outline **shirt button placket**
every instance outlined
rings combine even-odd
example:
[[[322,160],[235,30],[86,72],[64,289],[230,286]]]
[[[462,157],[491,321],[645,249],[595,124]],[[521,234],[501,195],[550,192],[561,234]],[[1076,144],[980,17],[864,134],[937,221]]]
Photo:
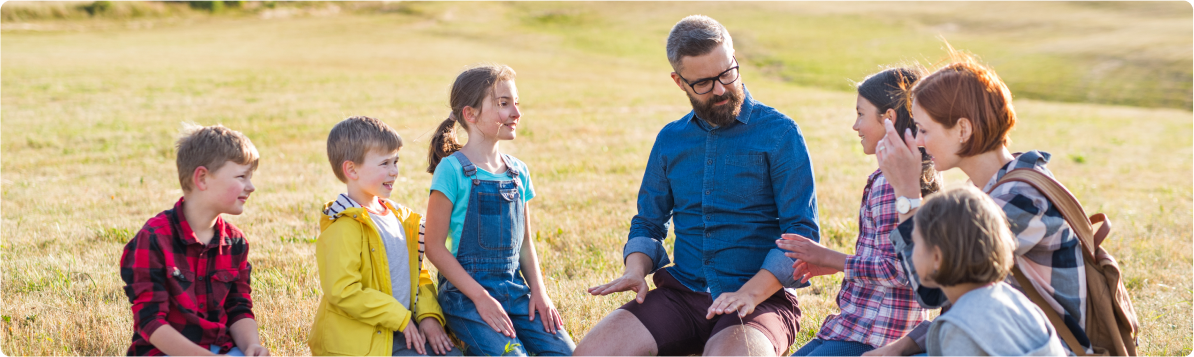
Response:
[[[705,154],[706,160],[706,166],[704,169],[703,180],[704,196],[701,201],[702,211],[706,220],[710,217],[713,201],[711,196],[715,182],[716,169],[715,162],[718,148],[718,144],[717,140],[718,130],[715,128],[710,130],[706,140]],[[706,281],[706,290],[715,279],[715,273],[711,266],[711,257],[710,250],[706,249],[709,245],[707,241],[701,244],[701,256],[703,263],[700,270]],[[710,230],[713,228],[707,222],[704,226],[704,235],[705,239],[710,239],[712,235]]]

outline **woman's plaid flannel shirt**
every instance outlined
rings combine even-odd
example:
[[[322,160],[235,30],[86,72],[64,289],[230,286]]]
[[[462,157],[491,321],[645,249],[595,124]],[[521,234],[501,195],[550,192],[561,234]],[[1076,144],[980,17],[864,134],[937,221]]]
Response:
[[[1034,150],[1020,154],[1013,160],[1000,169],[983,187],[997,205],[1001,207],[1008,218],[1011,230],[1017,239],[1015,261],[1048,304],[1061,315],[1064,322],[1083,346],[1090,352],[1090,342],[1084,331],[1085,326],[1087,289],[1084,265],[1080,242],[1060,212],[1043,194],[1028,184],[1020,182],[1006,183],[991,191],[994,184],[1011,170],[1028,168],[1053,176],[1046,166],[1051,154]],[[915,271],[911,264],[912,248],[911,233],[914,227],[913,220],[909,219],[899,225],[890,237],[917,293],[917,300],[926,308],[939,308],[947,302],[941,290],[921,287]],[[909,334],[910,338],[919,341],[926,329],[918,328],[916,332]],[[1024,290],[1010,274],[1004,281],[1019,289]]]

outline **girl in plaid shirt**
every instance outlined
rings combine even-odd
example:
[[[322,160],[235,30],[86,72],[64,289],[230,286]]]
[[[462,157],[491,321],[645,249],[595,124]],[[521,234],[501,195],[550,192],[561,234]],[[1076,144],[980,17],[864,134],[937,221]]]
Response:
[[[887,236],[895,228],[899,217],[896,211],[896,195],[881,171],[877,170],[869,176],[863,192],[859,214],[859,232],[854,256],[834,251],[806,238],[787,234],[777,244],[790,252],[785,255],[796,259],[794,276],[805,283],[811,277],[844,272],[844,276],[837,300],[841,313],[826,317],[816,338],[799,349],[794,356],[856,356],[896,340],[927,318],[927,312],[916,303],[915,295],[899,265],[894,248]],[[892,119],[898,128],[913,128],[914,124],[905,104],[905,92],[922,74],[917,68],[893,68],[871,75],[858,86],[857,117],[852,129],[858,132],[864,153],[873,156],[877,143],[885,136],[884,120]],[[939,186],[938,176],[926,158],[922,157],[921,192],[923,196],[936,191]]]

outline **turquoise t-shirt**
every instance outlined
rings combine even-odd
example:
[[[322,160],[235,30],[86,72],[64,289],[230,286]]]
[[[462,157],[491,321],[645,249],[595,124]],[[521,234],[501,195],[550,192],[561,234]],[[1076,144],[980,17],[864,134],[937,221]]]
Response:
[[[472,186],[471,178],[464,176],[461,163],[454,157],[450,156],[441,160],[434,172],[430,190],[442,192],[453,204],[452,215],[446,245],[454,256],[457,255],[461,233],[466,214]],[[521,182],[520,193],[524,203],[532,199],[535,195],[528,167],[518,159],[510,156],[510,165],[514,167]],[[477,167],[477,179],[485,181],[507,181],[511,178],[504,172],[497,174],[492,173]]]

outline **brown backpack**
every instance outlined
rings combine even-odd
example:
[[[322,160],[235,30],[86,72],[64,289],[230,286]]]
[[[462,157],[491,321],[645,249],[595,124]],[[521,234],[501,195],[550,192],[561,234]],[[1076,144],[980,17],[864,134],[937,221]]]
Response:
[[[1136,339],[1139,328],[1137,316],[1121,277],[1121,271],[1115,259],[1100,246],[1110,233],[1111,223],[1101,212],[1087,218],[1085,211],[1073,194],[1053,178],[1032,169],[1017,169],[1009,172],[996,183],[995,187],[1010,182],[1022,182],[1030,185],[1045,195],[1064,217],[1071,229],[1078,237],[1082,247],[1087,284],[1086,334],[1090,340],[1094,354],[1100,355],[1137,356]],[[1018,281],[1027,296],[1043,310],[1063,340],[1077,356],[1088,355],[1075,336],[1062,321],[1056,310],[1047,304],[1017,266],[1013,266],[1013,274]]]

